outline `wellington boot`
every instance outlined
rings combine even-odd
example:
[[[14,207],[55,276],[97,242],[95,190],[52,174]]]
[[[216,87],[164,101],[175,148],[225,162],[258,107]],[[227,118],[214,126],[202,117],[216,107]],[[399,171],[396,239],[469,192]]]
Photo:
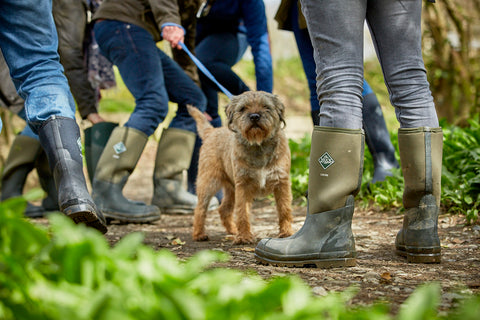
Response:
[[[363,119],[366,141],[369,150],[372,156],[374,164],[374,172],[371,184],[380,181],[384,181],[386,177],[392,175],[391,169],[400,167],[395,157],[395,149],[391,141],[386,125],[381,107],[374,92],[363,97]]]
[[[148,137],[142,132],[133,128],[125,127],[116,127],[113,131],[98,162],[95,173],[92,185],[92,194],[95,202],[103,212],[107,219],[111,219],[118,220],[122,222],[141,223],[147,223],[160,219],[160,212],[158,207],[138,201],[132,201],[124,197],[123,193],[123,189],[129,177],[135,168],[140,157],[147,142]]]
[[[103,233],[107,232],[105,219],[94,203],[87,189],[85,177],[83,173],[83,161],[80,147],[81,145],[79,128],[74,119],[56,116],[53,116],[44,122],[38,133],[42,145],[48,158],[50,166],[55,182],[57,191],[59,208],[65,214],[71,218],[77,223],[83,223],[96,229]]]
[[[46,153],[42,150],[38,156],[35,165],[39,179],[40,185],[47,195],[42,201],[42,206],[46,212],[59,211],[57,190],[56,189],[54,178],[49,166],[48,159]]]
[[[114,129],[119,124],[110,122],[99,122],[88,128],[84,129],[85,139],[85,157],[88,174],[91,183],[92,182],[98,161],[111,134]]]
[[[164,130],[160,139],[157,150],[154,173],[154,193],[152,199],[152,204],[157,205],[164,214],[192,214],[198,202],[197,196],[187,191],[184,181],[183,181],[189,167],[196,137],[194,133],[185,130],[174,128],[169,128]],[[218,206],[218,201],[214,197],[210,203],[209,210],[215,210]]]
[[[403,203],[405,210],[403,226],[397,235],[395,243],[397,254],[406,257],[408,262],[419,263],[441,263],[441,249],[438,234],[438,218],[440,201],[443,137],[442,128],[419,127],[421,128],[400,128],[398,136],[400,156],[405,188],[403,196]]]
[[[1,186],[1,201],[14,197],[22,196],[26,180],[28,175],[34,168],[36,159],[42,149],[39,140],[23,135],[17,135],[12,143],[4,168]],[[27,217],[34,218],[43,217],[45,213],[44,207],[34,205],[28,202],[24,214]]]
[[[354,196],[359,192],[363,168],[364,134],[362,129],[357,130],[322,127],[315,127],[312,136],[310,159],[308,194],[308,212],[303,227],[291,237],[279,239],[264,239],[260,241],[255,250],[255,257],[259,262],[281,266],[293,267],[314,266],[324,268],[354,266],[356,262],[355,242],[351,228],[352,217],[354,212]]]

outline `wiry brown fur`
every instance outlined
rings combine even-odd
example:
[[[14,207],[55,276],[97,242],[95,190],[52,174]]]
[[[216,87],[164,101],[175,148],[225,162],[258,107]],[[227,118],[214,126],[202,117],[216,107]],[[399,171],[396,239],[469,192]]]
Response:
[[[284,124],[284,106],[276,96],[266,92],[250,91],[234,97],[226,108],[228,126],[213,128],[202,113],[192,106],[188,106],[188,110],[197,123],[198,132],[203,142],[200,150],[197,183],[198,204],[194,212],[193,239],[199,241],[208,240],[205,230],[205,220],[209,203],[212,197],[223,187],[224,197],[218,210],[223,224],[227,232],[236,235],[234,244],[253,243],[255,240],[250,225],[250,214],[252,203],[256,197],[274,193],[279,220],[279,237],[286,237],[292,234],[291,204],[292,200],[290,174],[291,157],[287,139],[283,130]],[[232,220],[235,212],[236,223]]]

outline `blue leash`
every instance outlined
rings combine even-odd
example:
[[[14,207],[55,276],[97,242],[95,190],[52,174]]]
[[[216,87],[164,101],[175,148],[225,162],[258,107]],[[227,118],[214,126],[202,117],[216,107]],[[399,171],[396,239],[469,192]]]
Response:
[[[186,45],[182,42],[178,42],[182,48],[189,56],[198,68],[200,71],[218,86],[221,91],[230,99],[234,96],[226,89],[226,88],[221,85],[209,71],[189,50]]]

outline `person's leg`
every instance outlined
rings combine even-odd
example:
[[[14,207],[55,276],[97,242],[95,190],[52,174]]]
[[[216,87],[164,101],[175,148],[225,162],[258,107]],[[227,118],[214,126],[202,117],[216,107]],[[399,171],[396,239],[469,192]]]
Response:
[[[351,225],[354,208],[354,196],[359,192],[363,168],[364,135],[362,129],[362,109],[361,96],[363,81],[363,29],[366,1],[352,0],[337,2],[310,0],[303,0],[302,5],[312,41],[316,65],[317,87],[320,104],[320,126],[315,126],[312,136],[310,158],[308,196],[308,213],[303,227],[291,237],[280,239],[262,239],[255,249],[255,256],[260,262],[284,266],[307,266],[330,267],[351,266],[355,265],[355,245]]]
[[[238,40],[235,34],[229,33],[220,33],[210,35],[197,44],[196,53],[198,58],[212,74],[217,80],[221,84],[235,96],[250,89],[248,87],[232,69],[233,65],[237,62],[237,58],[239,50]],[[207,98],[207,112],[218,112],[218,100],[214,99],[213,91],[215,94],[215,98],[219,89],[214,83],[200,72],[200,79],[202,84],[202,88]]]
[[[137,164],[148,138],[156,129],[158,125],[165,117],[168,111],[168,96],[165,85],[161,56],[166,55],[157,48],[151,35],[144,29],[137,26],[115,21],[103,21],[95,24],[95,35],[101,51],[118,69],[126,86],[135,98],[136,104],[135,109],[124,126],[115,128],[112,133],[98,162],[93,181],[92,187],[94,199],[104,211],[107,218],[128,222],[149,222],[159,219],[160,213],[158,208],[141,202],[131,201],[123,196],[122,190]]]
[[[53,15],[58,35],[58,50],[60,57],[60,61],[65,70],[65,74],[69,82],[70,87],[80,113],[82,117],[86,117],[88,114],[97,112],[97,102],[96,91],[89,82],[87,69],[86,67],[84,42],[87,28],[87,10],[85,1],[73,0],[53,0]]]
[[[422,3],[418,1],[409,1],[379,0],[369,2],[367,19],[382,68],[392,104],[395,108],[400,127],[398,135],[401,164],[405,187],[403,198],[405,212],[403,226],[396,238],[397,253],[407,257],[408,262],[439,263],[441,259],[441,249],[437,229],[441,189],[441,176],[443,135],[439,124],[422,57],[421,36],[421,17]]]
[[[83,222],[105,233],[107,229],[102,214],[96,207],[87,189],[83,169],[82,155],[78,143],[80,136],[78,127],[75,121],[75,105],[68,84],[58,57],[57,48],[58,44],[55,26],[53,21],[51,1],[24,1],[4,0],[2,4],[2,9],[0,13],[0,42],[2,52],[9,67],[12,78],[20,96],[25,99],[25,112],[28,124],[39,136],[41,144],[47,154],[51,170],[53,174],[58,192],[58,199],[60,210],[70,217],[77,223]]]
[[[314,57],[314,50],[307,29],[300,29],[298,22],[298,8],[295,2],[291,7],[289,19],[292,26],[292,28],[303,67],[306,76],[310,94],[310,111],[312,120],[314,125],[319,125],[319,113],[320,107],[317,95],[316,82],[316,74],[315,69],[316,69]]]

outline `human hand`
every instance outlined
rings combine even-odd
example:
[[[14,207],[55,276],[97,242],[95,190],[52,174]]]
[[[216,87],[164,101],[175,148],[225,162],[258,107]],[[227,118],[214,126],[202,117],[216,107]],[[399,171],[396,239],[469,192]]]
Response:
[[[90,113],[87,117],[87,119],[93,124],[95,124],[106,121],[97,113]]]
[[[162,35],[164,40],[170,42],[172,48],[174,48],[181,49],[180,42],[184,42],[184,30],[181,28],[177,26],[164,26],[162,30]]]

